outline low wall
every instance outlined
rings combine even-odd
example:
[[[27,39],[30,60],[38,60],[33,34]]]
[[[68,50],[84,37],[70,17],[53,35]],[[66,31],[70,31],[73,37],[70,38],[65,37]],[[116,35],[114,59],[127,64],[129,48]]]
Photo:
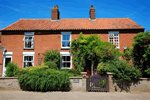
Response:
[[[109,88],[110,92],[137,92],[135,91],[142,92],[150,92],[150,78],[141,78],[134,80],[136,79],[132,79],[130,83],[128,82],[126,82],[122,83],[125,85],[122,86],[121,86],[113,81],[113,75],[109,75]],[[124,84],[128,84],[128,86],[127,86]]]
[[[70,77],[71,87],[71,91],[82,91],[82,86],[83,88],[82,84],[83,82],[82,81],[82,77]],[[83,91],[84,91],[84,90],[83,89]]]
[[[0,90],[21,90],[18,82],[18,78],[16,77],[0,77]],[[70,77],[71,87],[71,91],[85,91],[86,89],[86,79],[84,79],[81,77]]]
[[[18,83],[18,78],[16,77],[0,77],[0,90],[20,90],[20,87]]]
[[[114,83],[113,80],[113,75],[108,74],[110,75],[108,75],[109,79],[109,92],[120,92],[121,90],[124,91],[125,89],[129,89],[128,93],[129,92],[135,92],[133,91],[143,92],[150,92],[150,78],[141,78],[137,80],[133,80],[131,80],[135,82],[136,81],[136,84],[131,83],[129,87],[127,87],[122,90],[118,84]],[[19,85],[18,82],[18,78],[16,77],[0,77],[0,90],[21,90]],[[83,77],[70,77],[71,87],[71,91],[86,91],[86,78],[88,77],[84,76],[86,77],[81,76]]]

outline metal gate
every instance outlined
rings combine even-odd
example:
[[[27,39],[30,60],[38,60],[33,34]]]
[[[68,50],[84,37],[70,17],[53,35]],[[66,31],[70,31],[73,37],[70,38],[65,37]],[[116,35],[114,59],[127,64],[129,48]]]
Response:
[[[90,76],[86,78],[86,90],[89,92],[109,92],[109,82],[108,77],[101,76],[96,74],[97,75]]]

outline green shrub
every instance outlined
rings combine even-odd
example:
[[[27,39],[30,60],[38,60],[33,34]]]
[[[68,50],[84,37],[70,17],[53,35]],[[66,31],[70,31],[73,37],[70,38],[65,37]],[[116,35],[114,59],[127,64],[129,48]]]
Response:
[[[38,66],[38,68],[34,68],[30,67],[27,69],[25,69],[21,70],[19,75],[18,79],[20,86],[23,89],[21,90],[36,91],[64,91],[69,90],[69,87],[71,83],[70,84],[70,80],[68,74],[63,71],[53,70],[55,69],[50,69],[45,66]]]
[[[44,63],[51,62],[52,61],[56,63],[58,69],[60,69],[60,61],[61,57],[59,51],[55,50],[47,50],[49,51],[45,51],[47,52],[42,55],[46,56],[44,58]]]
[[[150,68],[146,69],[148,70],[145,70],[146,73],[150,75]]]
[[[58,69],[57,65],[54,61],[50,61],[43,64],[47,65],[49,68],[53,69],[57,69],[56,70]]]
[[[17,66],[18,65],[13,62],[11,62],[13,63],[9,62],[6,67],[6,70],[5,74],[6,72],[6,77],[16,77],[20,70],[21,69]]]
[[[127,61],[130,61],[133,57],[132,49],[133,51],[133,49],[129,47],[127,47],[127,48],[123,54],[123,56],[122,54],[123,58]]]
[[[139,78],[141,77],[141,73],[140,70],[136,69],[134,66],[127,62],[122,60],[117,60],[115,61],[109,61],[105,63],[100,63],[97,68],[98,74],[102,75],[106,75],[106,72],[112,72],[113,74],[113,78],[114,78],[116,82],[123,81],[123,80],[126,81],[131,81],[129,80]]]
[[[67,72],[70,77],[77,76],[81,76],[81,72],[79,70],[75,69],[60,69],[60,71],[62,71]]]
[[[149,67],[150,69],[150,33],[148,30],[147,32],[143,33],[145,32],[141,32],[136,35],[133,39],[134,41],[132,45],[133,47],[133,64],[139,68],[141,70],[143,78],[144,77],[150,77],[150,74],[146,73],[145,69],[146,71]]]

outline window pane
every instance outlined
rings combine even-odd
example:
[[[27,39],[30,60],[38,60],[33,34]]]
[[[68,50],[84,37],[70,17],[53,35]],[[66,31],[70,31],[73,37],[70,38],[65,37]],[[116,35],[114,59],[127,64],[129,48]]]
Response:
[[[61,40],[70,40],[70,35],[63,35],[63,39]]]
[[[28,37],[25,37],[25,40],[28,40]]]
[[[70,56],[62,56],[63,61],[70,61]]]
[[[29,61],[33,61],[33,56],[29,56]]]
[[[26,62],[24,62],[24,68],[28,67],[28,63]]]
[[[70,42],[62,42],[62,47],[70,47]]]
[[[32,40],[32,37],[29,37],[29,40]]]
[[[114,34],[114,36],[118,36],[118,34]]]
[[[63,67],[70,67],[70,62],[63,62]]]
[[[31,41],[25,41],[25,48],[31,48]]]
[[[24,56],[24,61],[28,61],[28,56]]]
[[[70,56],[66,56],[66,61],[70,61]]]

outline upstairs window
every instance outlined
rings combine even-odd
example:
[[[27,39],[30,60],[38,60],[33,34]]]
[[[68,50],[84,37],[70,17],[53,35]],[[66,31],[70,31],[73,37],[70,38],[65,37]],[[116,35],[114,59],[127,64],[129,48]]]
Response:
[[[109,39],[108,39],[110,43],[111,43],[116,46],[117,49],[120,49],[119,42],[119,31],[110,31],[109,34]]]
[[[61,48],[65,48],[64,49],[66,48],[67,49],[71,47],[71,32],[61,32]]]
[[[24,40],[24,48],[27,49],[34,49],[34,33],[33,32],[31,33],[25,33]]]

